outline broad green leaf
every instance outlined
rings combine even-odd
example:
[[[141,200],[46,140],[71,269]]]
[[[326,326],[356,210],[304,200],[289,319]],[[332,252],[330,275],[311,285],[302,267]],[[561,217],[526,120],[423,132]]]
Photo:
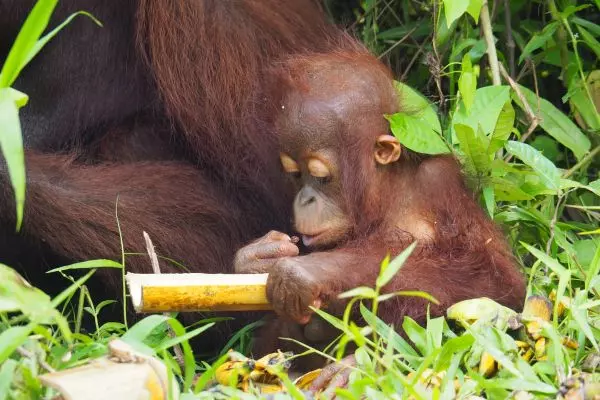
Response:
[[[460,94],[466,108],[467,113],[469,112],[473,104],[477,87],[476,76],[474,72],[469,54],[468,53],[463,57],[462,64],[462,69],[461,74],[458,81],[458,85]]]
[[[584,85],[579,75],[575,75],[569,84],[568,97],[571,106],[575,114],[575,119],[582,127],[595,131],[600,130],[600,115],[597,109],[597,105],[600,106],[600,70],[595,70],[590,73]],[[587,95],[585,84],[593,97],[598,104],[594,104]],[[583,118],[583,124],[581,120]]]
[[[587,185],[595,190],[600,192],[600,179],[596,179],[598,180],[592,181]]]
[[[414,116],[402,113],[397,113],[386,117],[390,123],[390,128],[395,137],[399,140],[401,144],[416,152],[428,154],[440,154],[449,152],[448,147],[438,133],[429,126],[426,122],[419,118]]]
[[[466,12],[474,18],[476,25],[478,21],[481,9],[483,5],[483,0],[470,0]]]
[[[589,151],[591,145],[589,139],[581,131],[570,119],[547,100],[539,98],[540,107],[538,116],[541,117],[540,125],[547,133],[572,151],[579,160]],[[528,102],[534,112],[538,112],[538,99],[534,92],[523,86],[519,86],[522,93]],[[524,108],[517,96],[513,96],[514,99],[521,108]]]
[[[561,23],[557,21],[553,21],[545,26],[541,32],[535,34],[526,45],[519,59],[519,64],[526,58],[530,56],[532,52],[540,48],[546,44],[552,37],[558,28]]]
[[[469,6],[470,0],[443,0],[445,16],[447,25],[449,26],[456,20],[462,16],[467,10]]]
[[[488,154],[492,154],[504,146],[510,135],[513,129],[515,118],[515,110],[510,101],[507,101],[503,107],[499,115],[493,132],[491,136],[488,150]]]
[[[508,141],[505,146],[506,150],[512,155],[517,157],[536,172],[540,177],[546,186],[548,188],[557,192],[560,188],[560,173],[553,163],[542,155],[543,154],[528,144],[515,141]]]
[[[18,112],[18,107],[15,101],[16,94],[12,89],[0,88],[0,147],[5,158],[11,182],[13,188],[16,205],[16,226],[17,232],[20,228],[22,223],[25,198],[25,185],[26,181],[25,168],[25,162],[22,139],[20,122]]]
[[[600,59],[600,42],[591,34],[584,28],[582,26],[576,25],[577,28],[583,40],[588,46],[596,55],[596,57]]]
[[[475,99],[470,111],[467,111],[464,102],[460,100],[458,109],[453,116],[451,127],[457,124],[462,124],[470,126],[476,133],[480,127],[486,135],[491,135],[495,128],[500,114],[503,108],[510,98],[510,86],[489,86],[477,89],[475,93]]]
[[[146,317],[131,327],[121,338],[128,343],[133,345],[137,342],[143,342],[155,329],[164,324],[171,318],[163,315],[151,315]]]
[[[0,89],[11,86],[25,65],[29,54],[34,47],[38,39],[46,28],[53,11],[59,0],[38,0],[29,14],[18,35],[5,61],[2,69],[0,73]]]
[[[90,260],[76,263],[52,269],[46,272],[48,273],[63,272],[69,270],[96,269],[94,268],[123,268],[122,264],[111,260],[103,259],[99,259],[95,260]]]
[[[19,311],[26,315],[30,320],[39,323],[52,323],[59,314],[56,312],[49,296],[42,291],[32,286],[26,281],[14,270],[4,265],[0,264],[0,306],[1,304],[0,312],[8,312]]]
[[[414,344],[420,352],[423,355],[427,354],[427,334],[426,330],[422,327],[415,321],[411,318],[407,316],[404,320],[402,327],[404,331],[408,337]]]
[[[0,333],[0,364],[4,363],[11,354],[20,346],[25,342],[32,331],[35,325],[31,323],[25,326],[12,326]]]
[[[396,274],[404,264],[416,246],[418,242],[413,242],[396,257],[391,261],[387,267],[378,277],[376,281],[376,286],[379,288],[384,287]]]
[[[84,11],[80,11],[72,14],[68,17],[59,25],[51,31],[42,37],[36,42],[27,55],[25,59],[22,67],[26,66],[42,49],[48,42],[52,39],[77,16],[85,16],[91,19],[99,26],[102,27],[102,23],[89,13]]]
[[[456,124],[454,127],[456,135],[458,139],[461,152],[464,154],[467,165],[474,172],[478,174],[485,174],[489,171],[491,161],[490,157],[487,153],[488,144],[483,134],[477,136],[470,126],[461,124]]]
[[[404,112],[413,116],[417,117],[428,124],[435,132],[440,133],[443,131],[442,130],[435,106],[423,95],[411,87],[398,81],[394,81],[394,85],[397,93],[400,105]]]

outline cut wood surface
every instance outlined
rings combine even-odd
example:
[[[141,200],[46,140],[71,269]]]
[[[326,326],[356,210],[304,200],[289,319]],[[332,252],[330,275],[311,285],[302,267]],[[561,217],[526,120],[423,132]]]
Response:
[[[43,385],[53,388],[60,394],[60,399],[71,400],[163,400],[169,398],[178,398],[179,391],[171,386],[173,391],[171,397],[168,396],[168,374],[165,366],[158,359],[136,352],[126,343],[118,339],[109,342],[109,354],[87,364],[70,369],[49,373],[39,377]]]
[[[141,274],[127,273],[126,278],[134,307],[137,312],[175,312],[198,311],[245,311],[268,310],[272,308],[266,297],[266,285],[268,274],[209,274],[193,273],[171,274]]]

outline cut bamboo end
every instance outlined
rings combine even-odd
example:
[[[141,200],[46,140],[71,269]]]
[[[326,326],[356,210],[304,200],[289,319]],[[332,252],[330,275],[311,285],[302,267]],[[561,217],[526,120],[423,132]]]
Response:
[[[248,311],[271,310],[272,308],[267,299],[266,292],[266,285],[268,274],[209,274],[193,273],[171,274],[143,274],[127,273],[126,277],[132,302],[136,312],[142,313],[159,312],[219,311]]]

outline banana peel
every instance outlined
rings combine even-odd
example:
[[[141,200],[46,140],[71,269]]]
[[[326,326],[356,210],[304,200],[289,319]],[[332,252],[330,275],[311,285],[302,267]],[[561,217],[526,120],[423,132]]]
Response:
[[[229,360],[220,365],[215,372],[216,382],[221,385],[228,386],[233,386],[245,392],[257,392],[260,394],[272,394],[282,392],[286,390],[278,375],[279,373],[288,371],[291,366],[289,359],[293,354],[290,352],[282,352],[278,350],[277,352],[268,354],[258,360],[254,360],[233,351],[228,352]],[[305,390],[309,388],[313,381],[319,376],[321,369],[317,369],[307,373],[294,380],[293,384],[301,390]]]
[[[553,313],[553,304],[551,300],[556,301],[556,292],[554,291],[549,294],[550,299],[537,294],[527,297],[522,313],[517,313],[487,298],[472,299],[459,302],[447,309],[447,318],[471,325],[478,323],[490,324],[498,328],[508,329],[516,331],[517,338],[515,342],[520,357],[529,363],[547,360],[548,339],[541,334],[544,324],[551,321]],[[489,353],[483,351],[479,354],[474,354],[475,358],[472,366],[478,369],[479,374],[486,377],[490,377],[497,373],[501,367]],[[561,316],[570,306],[570,298],[563,296],[558,305],[558,315]],[[564,337],[561,341],[562,345],[569,349],[575,350],[579,347],[579,343],[568,337]]]

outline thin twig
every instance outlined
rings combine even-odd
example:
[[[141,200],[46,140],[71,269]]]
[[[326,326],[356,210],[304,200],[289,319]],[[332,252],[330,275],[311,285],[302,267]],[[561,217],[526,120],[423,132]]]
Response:
[[[558,219],[558,215],[561,203],[566,196],[563,192],[558,197],[552,220],[550,221],[549,228],[550,235],[546,247],[546,255],[550,255],[551,246],[554,239],[555,233],[555,227]],[[544,270],[547,274],[547,266],[545,266]]]
[[[154,246],[147,232],[143,230],[143,235],[145,240],[147,252],[152,266],[153,272],[156,274],[161,274],[159,262]],[[184,356],[183,352],[180,345],[177,344],[173,347],[174,351],[176,360],[179,365],[183,367],[185,365]],[[172,338],[176,337],[175,333],[168,324],[168,335]],[[170,317],[170,313],[163,313],[164,316]]]
[[[525,110],[525,112],[530,123],[530,125],[527,131],[521,138],[522,143],[527,140],[527,139],[539,124],[540,123],[540,119],[536,113],[534,113],[530,105],[524,96],[517,83],[511,78],[502,64],[499,64],[499,70],[503,77],[508,83],[514,91],[522,104]],[[512,159],[512,155],[508,155],[505,161],[508,162]]]
[[[21,356],[38,362],[38,363],[42,368],[51,373],[57,372],[56,371],[53,367],[52,367],[44,360],[43,360],[39,357],[38,357],[32,352],[28,350],[21,346],[19,346],[16,350]]]
[[[434,32],[432,43],[433,52],[435,56],[433,58],[429,53],[427,57],[427,61],[429,66],[430,71],[434,78],[439,96],[439,101],[440,105],[439,109],[442,114],[445,113],[445,97],[442,89],[441,80],[441,67],[440,58],[435,39],[436,35],[437,23],[439,17],[439,10],[437,6],[438,1],[433,1],[433,10]]]
[[[504,0],[505,21],[507,46],[510,77],[514,79],[515,75],[515,44],[512,33],[511,17],[510,10],[510,0]]]
[[[492,75],[492,81],[494,86],[497,86],[501,84],[496,48],[495,46],[489,11],[488,3],[486,0],[483,4],[480,15],[480,21],[484,36],[485,41],[487,46],[487,53]]]
[[[568,178],[572,175],[584,165],[592,161],[597,154],[600,153],[600,146],[597,146],[591,151],[587,154],[577,163],[563,174],[563,178]]]
[[[426,43],[429,39],[420,44],[416,52],[405,69],[403,73],[400,78],[400,81],[403,82],[410,71],[410,70],[423,51]]]
[[[412,33],[418,28],[416,27],[412,29],[405,35],[381,54],[378,57],[378,59],[381,59],[395,48],[402,43],[408,38],[409,38]]]

